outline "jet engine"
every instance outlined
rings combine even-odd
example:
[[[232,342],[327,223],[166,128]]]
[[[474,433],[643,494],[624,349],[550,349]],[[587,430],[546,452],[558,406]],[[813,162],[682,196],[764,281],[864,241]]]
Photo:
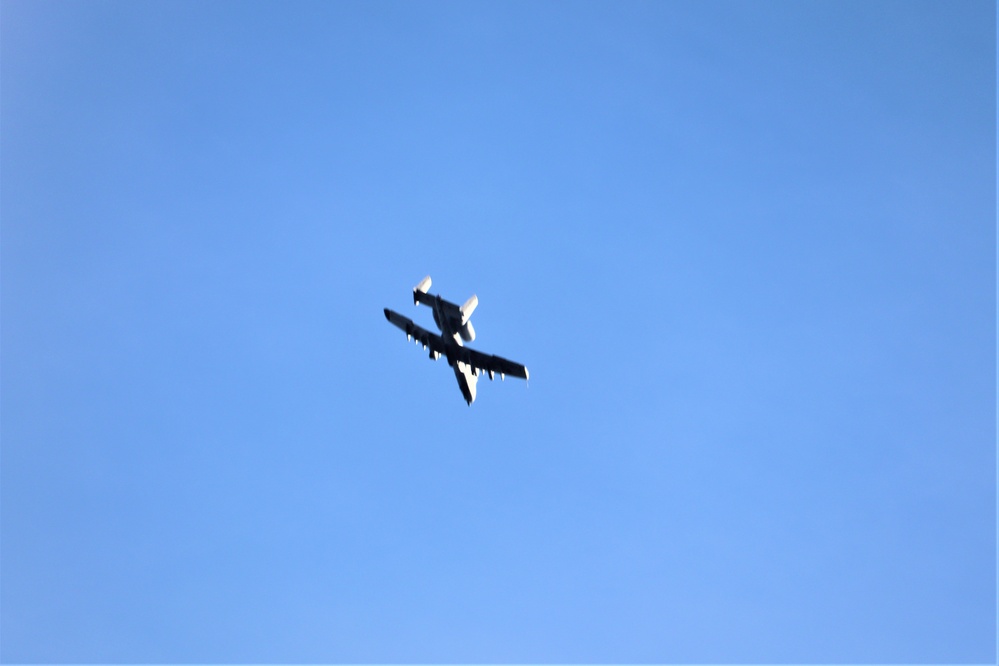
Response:
[[[474,341],[475,337],[475,331],[471,321],[466,321],[462,327],[459,332],[461,337],[464,341],[469,342]]]

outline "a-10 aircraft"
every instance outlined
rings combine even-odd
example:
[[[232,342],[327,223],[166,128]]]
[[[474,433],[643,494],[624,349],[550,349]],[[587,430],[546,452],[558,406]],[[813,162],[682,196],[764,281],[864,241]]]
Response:
[[[437,335],[415,324],[409,319],[387,308],[383,311],[388,321],[407,333],[407,338],[415,341],[429,351],[430,358],[435,361],[443,355],[453,369],[461,391],[468,405],[475,401],[477,380],[480,372],[485,372],[491,381],[497,373],[503,378],[507,375],[528,380],[529,374],[525,366],[495,355],[488,355],[464,346],[463,341],[470,342],[476,338],[470,318],[478,303],[477,296],[473,295],[460,307],[436,295],[427,293],[431,285],[431,279],[428,275],[413,290],[414,305],[422,303],[432,307],[434,320],[442,335]]]

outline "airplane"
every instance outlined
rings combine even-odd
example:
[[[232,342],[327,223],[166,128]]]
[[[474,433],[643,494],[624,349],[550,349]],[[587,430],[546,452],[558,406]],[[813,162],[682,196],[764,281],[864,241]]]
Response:
[[[408,338],[428,349],[430,359],[435,361],[444,355],[453,370],[463,396],[470,407],[476,396],[476,384],[480,373],[485,372],[491,381],[498,372],[502,380],[507,375],[528,380],[529,374],[525,366],[495,355],[488,355],[464,346],[464,342],[474,341],[475,333],[470,318],[478,303],[477,296],[473,294],[461,307],[444,299],[440,296],[428,293],[432,279],[427,275],[412,291],[415,306],[422,304],[431,306],[434,320],[442,335],[437,335],[417,325],[411,320],[387,308],[383,309],[386,319],[391,323],[406,332]]]

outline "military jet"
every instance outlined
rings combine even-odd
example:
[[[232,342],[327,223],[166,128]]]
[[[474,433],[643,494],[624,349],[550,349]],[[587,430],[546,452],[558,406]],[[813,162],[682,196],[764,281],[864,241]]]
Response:
[[[498,356],[485,354],[464,346],[463,342],[472,342],[476,337],[470,318],[478,303],[477,296],[473,295],[460,307],[436,295],[428,294],[432,279],[428,275],[413,290],[414,305],[423,304],[432,307],[434,321],[441,333],[437,335],[415,324],[409,319],[387,308],[383,309],[386,319],[406,333],[409,340],[414,340],[428,350],[430,359],[437,360],[442,356],[446,357],[448,364],[452,367],[462,393],[469,406],[476,398],[476,384],[480,373],[485,372],[491,381],[497,373],[503,379],[507,375],[527,380],[529,375],[527,367]]]

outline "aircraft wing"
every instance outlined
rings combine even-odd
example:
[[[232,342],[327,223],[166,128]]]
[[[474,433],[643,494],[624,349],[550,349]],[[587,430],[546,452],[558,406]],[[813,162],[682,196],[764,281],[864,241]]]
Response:
[[[411,337],[432,350],[441,354],[445,354],[445,344],[442,337],[417,325],[409,319],[389,309],[385,308],[384,313],[387,320],[391,323],[404,331]]]
[[[529,376],[527,368],[522,365],[499,356],[486,354],[467,347],[462,349],[462,355],[467,357],[463,359],[471,365],[479,369],[487,372],[498,373],[527,380]]]

